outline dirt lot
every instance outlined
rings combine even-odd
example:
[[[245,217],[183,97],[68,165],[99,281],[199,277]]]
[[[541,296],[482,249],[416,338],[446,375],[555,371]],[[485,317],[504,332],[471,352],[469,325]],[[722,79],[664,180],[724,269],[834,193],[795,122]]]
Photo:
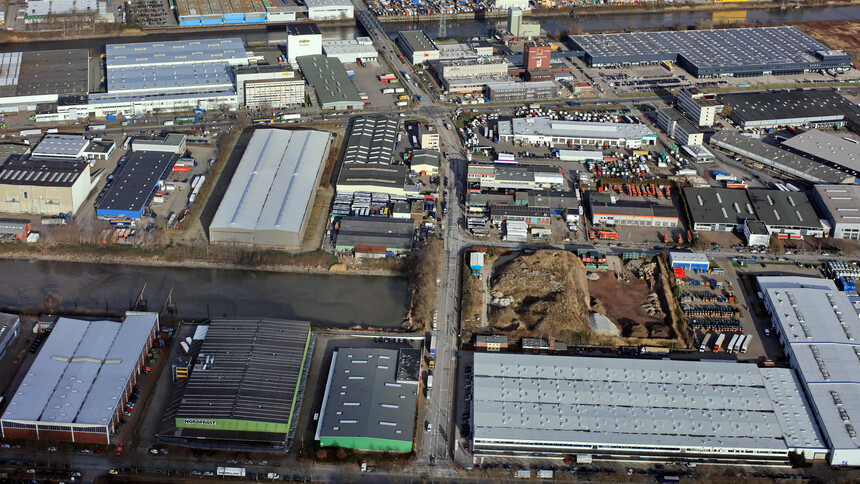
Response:
[[[649,282],[637,278],[626,270],[621,270],[620,274],[628,280],[618,279],[616,270],[602,271],[598,280],[589,280],[588,285],[590,294],[605,310],[604,314],[621,328],[623,336],[644,338],[649,337],[668,337],[670,333],[665,323],[666,314],[662,311],[649,313],[642,304],[649,300],[648,296],[652,293]],[[625,297],[617,297],[621,293]]]
[[[849,20],[845,21],[827,21],[811,22],[795,25],[801,30],[817,40],[822,42],[834,49],[840,49],[845,50],[856,59],[860,54],[860,21],[856,20]]]

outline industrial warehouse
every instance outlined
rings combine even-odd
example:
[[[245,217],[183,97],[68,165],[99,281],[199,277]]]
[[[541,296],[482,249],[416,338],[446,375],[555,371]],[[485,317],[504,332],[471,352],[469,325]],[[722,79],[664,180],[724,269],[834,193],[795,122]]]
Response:
[[[92,178],[89,163],[82,161],[45,161],[10,158],[0,166],[0,212],[9,213],[27,213],[52,215],[76,213],[96,186],[101,177]]]
[[[644,124],[597,122],[564,121],[552,120],[547,118],[533,117],[531,118],[515,118],[509,121],[498,121],[498,132],[499,140],[503,142],[520,142],[534,145],[553,146],[560,144],[583,146],[589,145],[627,148],[634,149],[644,146],[656,144],[657,135]]]
[[[87,49],[70,49],[3,53],[0,57],[0,112],[35,111],[38,104],[56,103],[61,96],[84,96],[90,91],[89,80],[89,53]]]
[[[832,280],[804,277],[760,277],[756,281],[790,364],[796,370],[812,404],[811,409],[814,413],[830,451],[828,458],[831,465],[844,466],[860,466],[860,439],[850,418],[860,415],[860,370],[860,348],[855,335],[860,333],[860,319],[846,293],[839,291]]]
[[[839,170],[856,178],[860,177],[860,145],[829,133],[817,130],[810,130],[792,137],[782,142],[781,146],[793,152],[809,158],[815,161]]]
[[[358,91],[338,58],[334,57],[327,57],[321,54],[301,56],[295,59],[308,84],[313,87],[320,107],[324,109],[339,110],[359,110],[364,108],[364,103]]]
[[[365,450],[407,452],[413,449],[416,409],[421,362],[421,351],[413,348],[389,349],[357,348],[338,348],[333,354],[320,416],[315,436],[321,447],[333,446]]]
[[[345,148],[341,167],[337,182],[337,194],[351,195],[357,192],[369,192],[400,196],[406,195],[405,187],[408,179],[408,169],[403,165],[393,165],[396,144],[400,135],[400,124],[397,118],[378,116],[360,117],[355,119]]]
[[[414,234],[414,222],[411,218],[405,219],[349,216],[342,218],[336,240],[335,249],[340,252],[353,252],[357,258],[381,258],[389,255],[405,253],[412,250]]]
[[[809,200],[803,193],[764,189],[746,190],[719,188],[703,188],[685,187],[683,191],[694,230],[711,231],[740,231],[745,221],[752,220],[763,222],[769,234],[822,237],[826,233],[816,212]]]
[[[159,330],[159,319],[156,313],[128,312],[122,322],[105,320],[84,320],[60,317],[14,394],[0,420],[4,439],[49,440],[82,443],[109,444],[111,435],[119,422],[124,404],[131,391],[141,366]]]
[[[106,186],[96,203],[96,215],[100,218],[112,220],[122,219],[129,220],[139,220],[143,217],[153,195],[159,185],[166,177],[177,157],[173,152],[133,151],[126,161],[122,162],[118,167],[112,184]]]
[[[719,97],[724,105],[731,107],[730,120],[742,129],[769,128],[783,126],[799,126],[804,125],[830,127],[846,125],[853,126],[860,122],[860,108],[834,91],[814,90],[795,91],[786,92],[752,93],[729,94]]]
[[[238,243],[280,248],[296,248],[301,246],[323,165],[328,154],[330,134],[319,131],[294,131],[267,129],[255,131],[244,153],[237,169],[209,227],[210,242]]]
[[[722,130],[713,135],[710,140],[711,145],[744,157],[790,175],[811,183],[841,184],[854,182],[855,177],[849,173],[817,161],[765,143],[757,139],[727,130]]]
[[[759,76],[767,74],[795,74],[826,69],[842,70],[851,68],[851,56],[844,51],[831,49],[793,27],[775,27],[653,32],[629,32],[625,33],[576,35],[570,36],[577,48],[585,52],[585,59],[590,67],[633,65],[666,62],[676,63],[694,76],[700,78],[727,76]]]
[[[472,398],[474,453],[478,455],[573,455],[577,458],[628,459],[770,465],[787,465],[789,452],[803,453],[808,458],[822,458],[827,452],[799,383],[791,370],[737,363],[475,353]]]
[[[629,197],[591,191],[588,195],[589,204],[593,225],[627,225],[665,227],[676,227],[680,224],[678,214],[671,201],[661,203],[655,200],[639,197]]]
[[[830,236],[836,239],[860,239],[860,185],[852,184],[850,185],[817,185],[813,187],[812,200],[819,212],[829,224],[831,229]]]
[[[192,445],[204,445],[212,441],[219,441],[236,448],[255,445],[264,448],[284,449],[293,433],[309,364],[309,349],[313,343],[309,322],[262,319],[215,319],[207,326],[199,326],[189,348],[190,358],[183,359],[185,373],[180,373],[164,415],[158,437],[161,441]]]

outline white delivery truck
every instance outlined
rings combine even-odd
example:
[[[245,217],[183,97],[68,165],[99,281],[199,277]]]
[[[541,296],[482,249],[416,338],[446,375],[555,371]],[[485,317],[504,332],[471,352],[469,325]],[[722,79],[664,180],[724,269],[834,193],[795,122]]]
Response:
[[[233,467],[218,467],[216,471],[216,475],[220,476],[235,477],[246,477],[246,472],[245,468]]]

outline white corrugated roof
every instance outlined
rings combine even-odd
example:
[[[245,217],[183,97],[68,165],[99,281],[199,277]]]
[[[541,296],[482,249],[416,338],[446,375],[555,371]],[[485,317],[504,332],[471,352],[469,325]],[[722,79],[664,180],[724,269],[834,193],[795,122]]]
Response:
[[[833,449],[860,449],[860,443],[854,426],[860,419],[860,341],[860,319],[846,293],[839,291],[833,281],[814,277],[758,277],[758,283],[772,312],[772,319],[780,334],[780,339],[790,357],[794,361],[823,425],[823,431]],[[849,465],[859,465],[859,461]]]
[[[316,176],[321,166],[330,135],[319,131],[292,131],[267,129],[255,131],[209,228],[237,228],[250,231],[263,230],[299,232],[306,208],[316,189]]]
[[[6,420],[108,425],[122,399],[122,392],[147,341],[149,334],[154,330],[157,320],[156,313],[128,313],[123,323],[108,321],[85,321],[69,318],[60,318],[11,400],[2,418]]]
[[[735,363],[475,353],[474,361],[474,435],[476,440],[524,441],[543,444],[584,442],[653,445],[657,439],[664,446],[717,447],[776,449],[824,449],[812,416],[792,371],[783,369],[759,369],[756,365]]]

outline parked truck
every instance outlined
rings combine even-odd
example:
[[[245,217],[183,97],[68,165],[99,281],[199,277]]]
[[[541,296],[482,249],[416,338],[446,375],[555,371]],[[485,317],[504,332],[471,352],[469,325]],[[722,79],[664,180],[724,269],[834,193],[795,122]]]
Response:
[[[731,338],[729,342],[726,347],[726,352],[728,353],[732,353],[735,346],[738,340],[739,336],[740,335],[736,334],[731,337]]]
[[[644,346],[640,348],[640,354],[645,355],[665,355],[669,354],[669,348],[649,346]]]
[[[435,356],[436,350],[436,339],[431,336],[433,335],[428,335],[429,343],[429,350],[431,355]]]
[[[702,342],[699,347],[699,352],[703,353],[708,349],[708,345],[713,335],[711,333],[707,333],[709,334],[706,334],[702,341]]]
[[[246,472],[245,468],[235,467],[218,467],[216,471],[216,475],[220,476],[237,477],[246,477]]]
[[[741,348],[743,343],[746,338],[746,336],[742,334],[740,334],[739,336],[738,334],[738,339],[732,347],[732,353],[740,353]]]
[[[741,348],[741,353],[746,353],[748,349],[748,347],[753,337],[752,335],[746,335],[746,337],[743,342]]]
[[[720,334],[717,339],[714,346],[713,351],[714,353],[718,353],[720,350],[725,340],[725,334]]]
[[[427,380],[427,387],[428,389],[432,389],[433,377],[432,373],[431,375],[428,375]]]

